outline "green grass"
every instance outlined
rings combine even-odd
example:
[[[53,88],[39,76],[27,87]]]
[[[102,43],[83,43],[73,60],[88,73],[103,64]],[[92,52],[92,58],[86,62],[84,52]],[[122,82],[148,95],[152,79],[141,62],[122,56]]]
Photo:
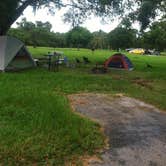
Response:
[[[103,63],[113,52],[106,50],[97,50],[93,55],[90,50],[84,49],[77,51],[77,49],[55,49],[63,52],[69,59],[72,64],[75,57],[82,58],[82,56],[86,56],[91,60],[92,64],[90,65],[82,65],[76,68],[60,67],[60,72],[50,72],[45,69],[40,68],[24,71],[17,73],[1,73],[0,76],[0,134],[0,165],[30,165],[34,164],[41,165],[64,165],[64,163],[79,157],[80,155],[87,154],[93,154],[97,148],[100,148],[103,144],[103,137],[99,132],[99,126],[95,123],[87,119],[84,119],[72,113],[67,97],[68,94],[84,92],[92,92],[113,94],[118,93],[122,93],[128,96],[138,98],[148,103],[150,103],[164,110],[166,109],[166,104],[165,100],[166,96],[166,90],[165,86],[166,80],[166,76],[165,72],[166,68],[166,57],[162,56],[158,57],[150,56],[128,55],[136,68],[132,71],[110,70],[109,74],[99,75],[91,74],[90,70],[96,62]],[[30,51],[34,57],[40,57],[50,51],[56,50],[52,48],[35,48],[29,47]],[[147,68],[146,63],[152,64],[153,68]]]
[[[30,49],[35,58],[43,55],[42,53],[46,54],[49,51],[62,51],[69,59],[73,63],[75,56],[81,60],[83,55],[84,56],[88,57],[92,63],[86,66],[82,64],[79,68],[74,69],[70,69],[62,68],[59,73],[60,77],[56,78],[60,85],[56,85],[61,91],[69,93],[74,93],[82,91],[90,91],[109,93],[123,93],[129,96],[135,97],[157,106],[162,109],[166,109],[166,104],[165,100],[166,96],[166,89],[165,85],[166,81],[166,56],[150,56],[132,55],[124,52],[131,60],[134,65],[134,71],[129,71],[111,70],[108,74],[104,75],[98,75],[90,74],[91,68],[95,66],[97,61],[100,65],[115,52],[107,50],[97,50],[93,53],[87,49],[79,49],[81,50],[67,48],[63,49],[57,48],[56,49],[52,48],[43,48],[45,47],[35,49],[31,47]],[[147,67],[147,63],[152,65],[152,69]]]
[[[0,89],[1,93],[0,104],[0,122],[1,126],[0,130],[0,163],[6,165],[26,165],[36,163],[46,165],[46,162],[61,165],[63,165],[65,161],[71,159],[76,156],[81,155],[85,153],[92,154],[96,148],[100,148],[103,143],[103,139],[98,130],[99,126],[89,120],[80,118],[79,116],[72,113],[67,99],[56,86],[61,83],[56,78],[60,76],[60,73],[48,73],[47,71],[38,69],[40,70],[33,70],[20,73],[6,73],[0,75]]]

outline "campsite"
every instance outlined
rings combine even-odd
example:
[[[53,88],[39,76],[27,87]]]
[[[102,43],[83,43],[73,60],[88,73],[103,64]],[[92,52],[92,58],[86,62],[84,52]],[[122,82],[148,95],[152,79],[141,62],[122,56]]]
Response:
[[[166,49],[166,2],[162,0],[153,1],[149,0],[96,0],[7,0],[0,2],[0,127],[0,166],[126,166],[166,166]]]
[[[72,113],[68,98],[69,94],[87,93],[92,92],[90,93],[112,94],[110,95],[121,94],[138,99],[147,103],[154,105],[162,110],[166,110],[165,99],[165,71],[166,63],[165,56],[152,56],[154,57],[141,56],[125,53],[131,60],[134,66],[134,71],[118,70],[111,70],[105,74],[95,74],[91,73],[91,69],[97,62],[102,63],[112,55],[115,53],[108,50],[97,50],[92,54],[91,50],[85,49],[61,49],[55,49],[62,52],[68,57],[71,62],[75,62],[75,56],[82,61],[82,57],[85,56],[92,62],[89,64],[80,64],[80,66],[72,68],[61,65],[58,71],[50,71],[46,68],[41,67],[15,72],[8,72],[0,75],[1,83],[0,89],[1,93],[1,114],[3,126],[1,128],[1,139],[3,142],[1,145],[1,160],[5,163],[29,163],[41,161],[42,162],[54,163],[60,165],[64,163],[64,161],[72,160],[79,155],[85,155],[85,150],[87,155],[93,154],[95,149],[103,147],[103,137],[100,133],[98,124],[86,119]],[[55,51],[54,48],[38,47],[37,48],[29,47],[28,48],[35,59],[36,58],[41,57],[48,52]],[[49,152],[55,156],[43,161],[42,156],[49,156]],[[147,67],[147,62],[153,66],[153,68]],[[77,159],[79,164],[82,159]],[[67,156],[70,152],[71,156]],[[5,156],[9,156],[7,160]],[[11,150],[10,146],[14,147]]]

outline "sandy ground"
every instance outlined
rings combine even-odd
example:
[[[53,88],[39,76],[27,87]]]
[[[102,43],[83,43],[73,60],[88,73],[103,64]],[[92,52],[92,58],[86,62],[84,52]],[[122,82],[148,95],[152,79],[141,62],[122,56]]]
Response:
[[[94,119],[100,123],[104,128],[104,134],[108,137],[109,143],[109,148],[101,153],[102,162],[93,161],[88,164],[91,166],[166,166],[166,113],[160,111],[156,108],[141,101],[131,98],[123,96],[115,97],[110,96],[106,95],[96,94],[79,94],[75,95],[70,95],[69,98],[71,102],[73,109],[78,112],[90,118]]]

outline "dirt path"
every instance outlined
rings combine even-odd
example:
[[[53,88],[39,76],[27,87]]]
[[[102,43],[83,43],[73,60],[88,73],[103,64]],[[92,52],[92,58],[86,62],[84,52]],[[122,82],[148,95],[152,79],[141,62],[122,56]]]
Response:
[[[95,166],[166,166],[166,113],[160,111],[154,107],[138,100],[127,97],[112,97],[107,95],[95,94],[79,94],[69,96],[71,103],[75,110],[86,116],[97,120],[104,128],[105,133],[109,139],[110,148],[104,151],[102,155],[102,163],[93,162],[88,165]]]

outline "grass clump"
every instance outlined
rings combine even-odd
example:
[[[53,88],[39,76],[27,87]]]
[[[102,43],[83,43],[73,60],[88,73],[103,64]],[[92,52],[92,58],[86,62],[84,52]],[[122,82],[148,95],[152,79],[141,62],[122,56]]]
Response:
[[[58,93],[54,87],[54,85],[49,83],[48,77],[41,79],[44,75],[35,77],[35,74],[43,72],[41,70],[37,72],[29,71],[26,73],[6,73],[1,75],[1,84],[3,79],[5,85],[0,88],[1,93],[0,104],[0,122],[1,126],[0,130],[0,163],[7,165],[23,165],[39,163],[43,164],[49,163],[62,165],[73,157],[85,154],[92,154],[96,148],[100,148],[103,144],[102,137],[98,130],[99,126],[97,124],[82,118],[72,113],[68,101],[66,97]]]

